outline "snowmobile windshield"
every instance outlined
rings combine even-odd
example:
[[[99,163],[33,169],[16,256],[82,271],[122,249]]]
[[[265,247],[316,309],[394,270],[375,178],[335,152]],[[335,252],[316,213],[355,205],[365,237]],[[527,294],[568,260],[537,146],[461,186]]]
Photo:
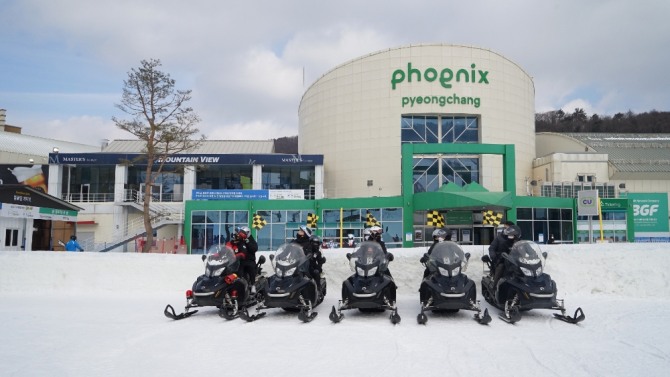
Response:
[[[466,260],[463,250],[457,243],[450,241],[436,243],[430,255],[428,263],[428,267],[430,271],[438,271],[440,275],[451,277],[459,275]]]
[[[542,275],[544,267],[545,259],[540,249],[539,245],[531,241],[519,241],[515,243],[510,251],[510,257],[519,268],[524,275],[530,277],[536,277]]]
[[[239,261],[235,257],[235,253],[231,248],[224,245],[213,245],[208,251],[206,258],[206,267],[205,276],[212,277],[219,276],[225,272],[227,274],[233,273],[237,271],[239,266]]]
[[[279,277],[286,277],[291,276],[296,273],[296,272],[303,263],[308,262],[308,257],[304,252],[303,247],[296,243],[287,243],[280,246],[275,253],[274,262],[275,274]]]
[[[357,275],[364,277],[368,277],[385,271],[387,267],[388,263],[386,256],[380,244],[376,242],[366,241],[361,243],[354,253],[352,253],[350,260],[350,265]]]

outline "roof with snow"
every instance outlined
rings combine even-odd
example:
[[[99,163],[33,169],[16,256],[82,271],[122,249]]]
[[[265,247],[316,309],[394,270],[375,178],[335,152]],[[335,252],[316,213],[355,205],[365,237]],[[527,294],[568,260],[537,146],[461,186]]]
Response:
[[[274,153],[274,140],[205,140],[197,148],[184,152],[195,154],[269,154]],[[103,152],[108,153],[142,153],[146,142],[139,140],[114,140],[104,148]]]
[[[88,145],[59,140],[55,140],[51,139],[10,132],[0,132],[0,152],[7,152],[19,154],[48,156],[48,154],[53,152],[54,147],[59,148],[60,152],[71,153],[100,152],[101,146]]]
[[[546,136],[567,138],[572,139],[575,144],[579,146],[579,151],[584,151],[590,153],[606,153],[609,157],[609,162],[618,172],[647,173],[670,173],[670,134],[643,134],[621,133],[537,133],[538,137]],[[562,152],[558,150],[554,151],[542,151],[543,153]]]

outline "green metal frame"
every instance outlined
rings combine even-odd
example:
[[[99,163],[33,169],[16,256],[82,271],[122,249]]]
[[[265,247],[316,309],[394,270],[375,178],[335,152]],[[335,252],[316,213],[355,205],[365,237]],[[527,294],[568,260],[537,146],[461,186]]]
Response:
[[[514,145],[508,144],[448,144],[403,144],[401,151],[402,155],[401,159],[402,179],[402,192],[404,208],[403,213],[403,221],[405,233],[413,231],[414,196],[413,187],[413,161],[414,155],[421,154],[432,154],[436,155],[449,154],[467,154],[480,155],[484,154],[501,155],[503,160],[502,164],[503,174],[503,191],[510,192],[514,201],[516,196],[515,169],[515,152]],[[507,211],[507,218],[516,222],[516,213],[515,206]],[[403,240],[403,247],[412,247],[412,241]]]

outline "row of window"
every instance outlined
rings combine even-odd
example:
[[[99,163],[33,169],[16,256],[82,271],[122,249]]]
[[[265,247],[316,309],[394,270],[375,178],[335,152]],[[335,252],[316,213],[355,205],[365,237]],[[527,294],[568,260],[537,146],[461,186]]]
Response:
[[[593,184],[589,182],[558,182],[551,184],[543,184],[541,190],[541,196],[550,197],[577,198],[578,192],[584,190],[597,190],[600,198],[616,198],[616,189],[614,185],[602,183],[603,184]]]
[[[473,116],[425,115],[406,115],[401,117],[401,143],[480,143],[478,118]],[[449,183],[454,183],[460,186],[474,182],[479,182],[480,172],[479,157],[432,156],[416,156],[413,160],[413,176],[414,192],[433,192],[438,190],[440,186]]]
[[[384,231],[382,238],[389,248],[401,246],[402,222],[402,208],[364,209],[343,209],[342,226],[342,233],[340,227],[340,210],[324,210],[317,224],[323,239],[339,241],[341,235],[345,239],[349,234],[353,234],[359,241],[363,237],[363,229],[367,226],[368,213],[381,224]],[[236,227],[249,225],[249,212],[243,211],[213,210],[215,211],[192,211],[191,216],[191,252],[197,254],[206,252],[212,245],[223,244],[229,241]],[[260,250],[274,250],[282,244],[295,238],[299,226],[307,223],[309,211],[303,210],[276,210],[256,212],[267,222],[257,233],[256,239]]]
[[[100,166],[81,166],[76,168],[68,167],[64,172],[62,187],[63,199],[74,202],[99,201],[114,201],[115,166],[107,165]],[[214,165],[197,167],[195,189],[252,189],[252,166],[233,166]],[[264,166],[262,170],[262,189],[301,189],[306,190],[306,198],[313,198],[314,194],[315,172],[315,166],[296,166],[292,167]],[[162,172],[154,177],[154,187],[151,191],[156,201],[182,201],[184,180],[183,171],[183,166],[164,166]],[[130,166],[128,170],[127,189],[142,192],[146,181],[146,172],[143,166]]]

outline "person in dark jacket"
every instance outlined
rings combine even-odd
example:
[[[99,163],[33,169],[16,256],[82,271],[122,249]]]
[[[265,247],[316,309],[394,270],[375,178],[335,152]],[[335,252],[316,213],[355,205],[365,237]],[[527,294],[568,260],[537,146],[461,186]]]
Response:
[[[393,261],[393,255],[388,253],[385,243],[382,238],[383,229],[379,226],[375,226],[369,227],[370,233],[369,241],[371,241],[379,243],[385,255],[389,257],[389,261]],[[390,270],[387,268],[385,272],[388,276],[392,276]]]
[[[433,240],[433,244],[429,248],[427,252],[420,260],[421,263],[425,263],[429,260],[428,256],[430,256],[436,244],[442,242],[451,240],[451,236],[448,230],[440,228],[433,230],[432,236]],[[430,270],[426,267],[424,271],[423,277],[426,278],[430,274]]]
[[[65,247],[66,251],[79,251],[83,252],[84,251],[77,241],[77,237],[73,234]]]
[[[515,225],[509,225],[499,234],[489,247],[489,257],[491,258],[492,266],[492,270],[494,273],[492,281],[494,288],[504,271],[505,267],[504,258],[501,256],[505,253],[509,253],[511,248],[517,240],[518,241],[521,237],[521,231],[519,227]]]
[[[250,286],[251,286],[251,292],[256,294],[255,283],[257,271],[256,260],[256,253],[258,249],[258,244],[252,235],[249,227],[245,226],[236,229],[237,231],[234,238],[231,241],[236,254],[235,255],[240,261],[240,273],[247,278]]]
[[[318,237],[312,235],[311,229],[305,225],[301,225],[298,230],[296,237],[292,242],[300,245],[306,255],[310,256],[310,264],[309,271],[310,275],[316,283],[319,290],[321,289],[320,278],[322,271],[322,266],[325,262],[325,259],[322,255],[320,248],[321,243]]]

